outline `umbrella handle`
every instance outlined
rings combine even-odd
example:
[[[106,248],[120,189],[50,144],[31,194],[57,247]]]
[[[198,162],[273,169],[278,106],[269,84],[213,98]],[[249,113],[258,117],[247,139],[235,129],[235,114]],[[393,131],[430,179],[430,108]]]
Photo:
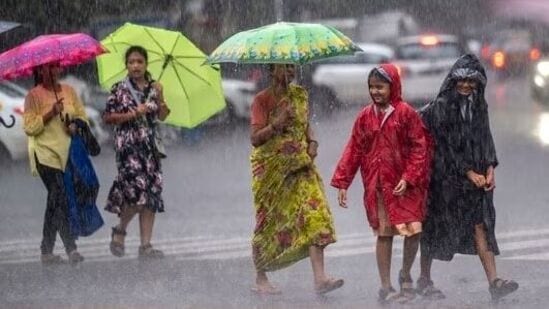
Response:
[[[11,124],[7,124],[3,118],[1,116],[0,119],[0,125],[1,123],[4,127],[9,128],[13,127],[15,124],[15,117],[13,115],[9,115],[9,116],[11,119]]]

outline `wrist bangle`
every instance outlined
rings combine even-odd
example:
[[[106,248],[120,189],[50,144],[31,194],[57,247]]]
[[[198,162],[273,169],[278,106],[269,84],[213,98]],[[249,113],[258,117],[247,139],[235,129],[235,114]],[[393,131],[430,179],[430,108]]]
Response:
[[[313,143],[317,145],[317,147],[319,143],[317,142],[319,141],[313,140],[308,140],[308,144],[313,144]]]

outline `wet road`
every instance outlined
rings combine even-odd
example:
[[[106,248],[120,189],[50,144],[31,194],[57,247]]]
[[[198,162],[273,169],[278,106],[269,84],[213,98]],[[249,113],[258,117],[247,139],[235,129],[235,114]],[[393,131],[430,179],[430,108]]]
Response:
[[[88,259],[78,270],[65,266],[44,270],[39,263],[39,246],[46,192],[40,181],[29,176],[26,162],[19,162],[2,171],[0,182],[0,300],[4,305],[24,304],[35,307],[81,304],[109,307],[254,308],[336,308],[375,307],[379,284],[374,253],[374,239],[366,222],[362,201],[362,185],[357,178],[349,192],[350,209],[345,210],[336,206],[336,190],[326,187],[335,219],[339,242],[327,249],[327,268],[329,272],[346,280],[345,287],[320,300],[312,292],[312,276],[308,261],[302,261],[293,267],[273,274],[271,279],[283,289],[283,296],[266,299],[255,298],[249,291],[253,281],[253,270],[250,258],[249,238],[254,222],[251,202],[248,131],[246,125],[211,133],[196,145],[178,145],[169,149],[169,158],[164,161],[166,212],[157,218],[153,243],[167,253],[167,259],[153,263],[140,263],[135,259],[137,252],[137,220],[128,228],[127,256],[121,260],[111,256],[108,250],[109,230],[117,221],[114,216],[102,211],[107,225],[92,237],[79,239],[80,251]],[[549,112],[531,100],[526,82],[518,79],[488,86],[488,99],[493,133],[501,165],[496,172],[496,186],[497,234],[503,254],[498,258],[498,271],[502,277],[510,277],[522,284],[519,291],[499,305],[503,308],[544,308],[549,296],[549,236],[547,206],[549,202],[549,165]],[[487,287],[481,266],[477,258],[458,256],[450,263],[434,262],[433,279],[448,295],[448,299],[431,303],[420,301],[405,307],[414,308],[482,308],[489,305]],[[320,146],[317,163],[327,183],[349,134],[357,109],[353,108],[314,123]],[[99,201],[101,209],[115,173],[114,156],[107,144],[102,154],[93,160],[102,184]],[[400,263],[400,239],[395,245],[393,285],[397,285],[396,276]]]

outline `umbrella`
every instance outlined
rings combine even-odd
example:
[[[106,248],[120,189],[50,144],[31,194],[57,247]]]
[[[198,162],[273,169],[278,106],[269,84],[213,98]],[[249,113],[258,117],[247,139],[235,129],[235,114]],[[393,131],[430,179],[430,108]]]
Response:
[[[322,59],[343,55],[353,54],[362,50],[347,37],[333,27],[318,24],[278,22],[270,25],[237,33],[225,41],[212,52],[208,59],[209,63],[233,62],[238,63],[270,63],[303,64]]]
[[[224,108],[225,104],[221,83],[221,76],[219,69],[204,64],[207,56],[202,52],[188,39],[179,32],[127,23],[103,39],[102,43],[109,49],[110,53],[97,58],[99,80],[101,85],[105,89],[110,89],[112,84],[124,78],[127,74],[124,57],[127,48],[133,45],[140,45],[148,51],[148,70],[154,78],[163,84],[165,100],[171,111],[165,122],[169,124],[190,128],[194,127],[203,122]]]
[[[98,55],[105,53],[106,49],[102,46],[94,38],[82,33],[76,33],[72,34],[61,34],[43,35],[7,51],[0,55],[0,79],[13,79],[32,75],[33,68],[45,64],[53,62],[59,62],[63,67],[82,63]]]
[[[72,34],[56,34],[39,36],[32,40],[0,54],[0,79],[13,79],[32,75],[34,67],[53,62],[59,62],[62,67],[66,66],[80,64],[98,55],[106,52],[106,49],[99,44],[96,40],[85,34],[81,33],[76,33]],[[57,101],[57,92],[54,92]]]

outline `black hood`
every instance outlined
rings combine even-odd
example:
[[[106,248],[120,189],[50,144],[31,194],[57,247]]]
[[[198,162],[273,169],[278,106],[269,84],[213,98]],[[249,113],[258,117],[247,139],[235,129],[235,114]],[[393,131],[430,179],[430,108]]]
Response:
[[[465,54],[458,59],[454,64],[450,70],[443,83],[440,89],[439,96],[443,94],[447,94],[455,88],[457,79],[458,80],[467,78],[471,79],[476,80],[478,84],[478,88],[477,90],[481,96],[483,96],[487,81],[486,72],[480,61],[475,55],[471,54]]]

